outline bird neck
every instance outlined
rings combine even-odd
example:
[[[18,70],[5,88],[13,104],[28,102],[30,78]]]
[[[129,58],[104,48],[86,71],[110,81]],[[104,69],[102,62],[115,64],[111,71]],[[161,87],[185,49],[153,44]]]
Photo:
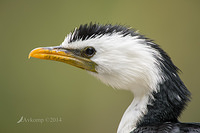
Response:
[[[175,74],[170,75],[170,78],[166,78],[166,80],[161,83],[159,83],[158,88],[159,88],[157,92],[147,93],[138,93],[141,95],[138,95],[134,93],[134,98],[132,102],[125,112],[119,125],[118,129],[118,133],[130,132],[139,127],[148,125],[154,125],[166,122],[178,122],[178,118],[186,105],[187,101],[189,101],[190,93],[185,86],[179,77],[177,73],[173,73]]]
[[[149,96],[146,94],[142,94],[144,95],[136,96],[135,96],[132,102],[127,109],[124,114],[121,120],[118,128],[117,133],[127,133],[132,131],[133,130],[137,127],[137,123],[144,115],[147,111],[147,105],[149,100]]]

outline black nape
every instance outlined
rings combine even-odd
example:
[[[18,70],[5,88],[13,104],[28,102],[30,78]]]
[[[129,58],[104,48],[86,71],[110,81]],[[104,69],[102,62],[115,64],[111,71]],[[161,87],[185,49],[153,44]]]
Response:
[[[158,68],[160,68],[162,72],[162,74],[163,82],[158,85],[158,92],[153,92],[152,96],[153,95],[154,99],[150,99],[152,100],[148,102],[151,103],[147,107],[148,112],[144,116],[141,121],[140,120],[137,124],[138,127],[146,126],[147,125],[158,124],[166,122],[178,122],[178,118],[190,99],[190,95],[191,95],[189,91],[184,84],[180,78],[178,74],[179,69],[175,66],[168,55],[156,44],[152,44],[152,41],[151,43],[147,43],[147,45],[149,45],[157,50],[158,50],[161,55],[162,58],[155,57],[158,61],[160,63]]]

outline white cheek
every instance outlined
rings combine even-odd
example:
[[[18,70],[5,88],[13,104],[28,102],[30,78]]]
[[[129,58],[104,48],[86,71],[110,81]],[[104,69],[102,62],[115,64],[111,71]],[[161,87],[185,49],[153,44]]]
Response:
[[[158,82],[161,82],[161,75],[160,77],[161,72],[159,70],[158,66],[156,65],[156,61],[152,53],[158,54],[157,51],[152,51],[154,50],[147,48],[149,47],[144,47],[143,48],[144,44],[140,44],[140,45],[135,44],[135,48],[133,43],[129,45],[132,45],[132,49],[126,49],[123,47],[119,49],[121,50],[112,50],[108,52],[97,53],[92,60],[98,64],[101,64],[97,67],[98,75],[96,75],[96,77],[106,84],[111,86],[115,88],[126,89],[131,89],[129,88],[127,87],[135,88],[139,86],[143,86],[143,88],[148,88],[152,89],[149,91],[156,91]]]

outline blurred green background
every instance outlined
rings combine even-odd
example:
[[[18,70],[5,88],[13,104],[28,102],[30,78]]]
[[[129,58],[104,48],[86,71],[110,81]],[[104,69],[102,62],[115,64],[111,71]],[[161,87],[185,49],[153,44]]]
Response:
[[[157,0],[117,0],[113,1],[109,0],[96,1],[92,0],[79,1],[75,0],[13,0],[0,0],[0,54],[1,58],[0,67],[0,119],[0,133],[21,133],[25,132],[34,133],[45,133],[43,132],[53,133],[57,132],[62,133],[115,133],[123,113],[133,99],[132,93],[124,91],[115,90],[103,84],[90,75],[85,71],[68,65],[63,63],[32,58],[28,60],[28,54],[34,48],[41,46],[51,46],[58,45],[63,41],[65,36],[77,26],[91,22],[95,22],[103,24],[109,23],[116,24],[124,24],[132,27],[138,30],[143,34],[152,39],[164,49],[169,54],[176,65],[182,70],[181,77],[192,94],[192,100],[187,108],[181,116],[180,120],[186,122],[200,122],[200,90],[199,86],[200,64],[200,0],[190,0],[186,1],[182,0],[167,0],[163,1]],[[28,119],[36,119],[61,118],[62,121],[56,122],[26,122],[16,123],[22,117]]]

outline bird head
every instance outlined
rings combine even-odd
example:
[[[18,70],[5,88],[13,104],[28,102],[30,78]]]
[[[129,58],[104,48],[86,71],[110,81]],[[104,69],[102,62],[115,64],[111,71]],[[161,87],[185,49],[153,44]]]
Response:
[[[59,46],[51,47],[43,47],[34,49],[30,52],[29,57],[33,57],[42,59],[53,60],[62,62],[84,69],[102,81],[102,82],[115,88],[121,89],[130,90],[135,93],[142,94],[146,92],[150,92],[158,90],[157,84],[162,81],[161,71],[160,66],[159,59],[163,59],[160,53],[154,46],[158,46],[148,39],[134,31],[133,29],[118,25],[109,25],[88,24],[82,25],[74,30],[73,32],[69,33],[63,42]]]

